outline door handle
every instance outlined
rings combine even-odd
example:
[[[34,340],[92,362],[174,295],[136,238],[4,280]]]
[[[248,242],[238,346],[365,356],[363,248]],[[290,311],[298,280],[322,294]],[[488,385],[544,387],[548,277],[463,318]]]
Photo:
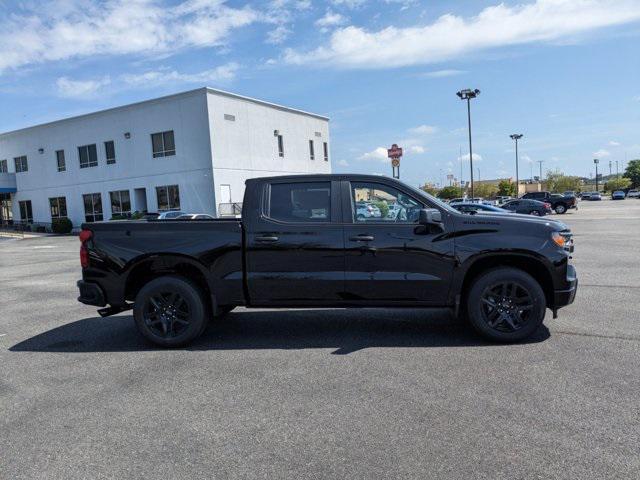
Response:
[[[348,239],[351,241],[373,241],[374,239],[374,237],[370,235],[356,235],[358,236],[353,236]]]
[[[276,236],[259,236],[261,237],[256,237],[255,240],[256,242],[265,243],[270,243],[277,242],[280,238]]]

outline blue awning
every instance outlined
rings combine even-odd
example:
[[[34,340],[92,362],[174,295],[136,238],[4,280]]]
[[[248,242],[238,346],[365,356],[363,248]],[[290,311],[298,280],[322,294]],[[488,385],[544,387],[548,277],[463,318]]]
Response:
[[[17,188],[13,187],[0,187],[0,193],[15,193],[17,192]]]

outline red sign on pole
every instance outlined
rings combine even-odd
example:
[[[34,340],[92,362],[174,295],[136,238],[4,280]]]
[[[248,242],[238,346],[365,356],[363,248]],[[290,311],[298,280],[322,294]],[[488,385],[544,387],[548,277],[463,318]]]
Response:
[[[396,159],[402,157],[403,153],[403,149],[399,147],[398,146],[397,144],[393,144],[390,149],[387,150],[388,154],[388,157],[392,159]]]

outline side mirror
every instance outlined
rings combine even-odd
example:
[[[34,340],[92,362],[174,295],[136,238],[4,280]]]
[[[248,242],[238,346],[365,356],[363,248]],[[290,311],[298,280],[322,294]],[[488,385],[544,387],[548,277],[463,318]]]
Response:
[[[431,208],[429,209],[421,209],[419,213],[419,223],[423,225],[441,225],[442,221],[442,216],[440,211],[436,209]]]

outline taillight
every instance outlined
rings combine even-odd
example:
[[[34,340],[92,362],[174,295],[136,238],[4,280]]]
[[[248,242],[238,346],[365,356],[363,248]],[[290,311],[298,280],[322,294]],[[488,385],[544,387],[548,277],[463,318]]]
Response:
[[[79,238],[81,242],[80,253],[80,262],[82,268],[89,268],[89,253],[86,244],[92,237],[93,233],[89,230],[82,230],[79,235]]]

